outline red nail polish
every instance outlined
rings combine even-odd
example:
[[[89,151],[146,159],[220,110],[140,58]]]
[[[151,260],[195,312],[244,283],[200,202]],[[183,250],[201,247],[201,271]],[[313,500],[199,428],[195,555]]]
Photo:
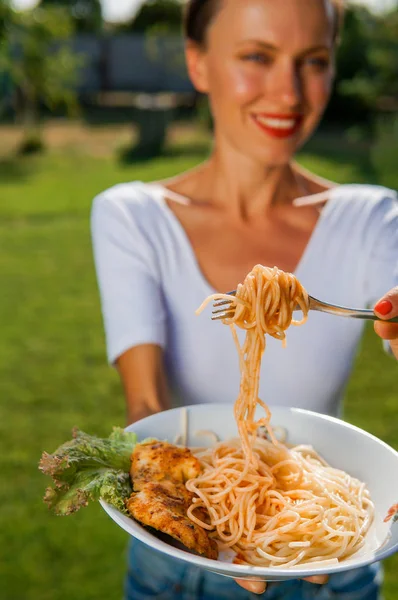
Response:
[[[384,316],[386,316],[392,311],[393,307],[393,306],[391,302],[387,300],[383,300],[378,303],[374,308],[375,311]]]

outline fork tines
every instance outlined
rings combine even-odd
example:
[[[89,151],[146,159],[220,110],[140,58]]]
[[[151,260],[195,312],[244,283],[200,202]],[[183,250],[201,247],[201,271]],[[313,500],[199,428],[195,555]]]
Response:
[[[233,299],[229,300],[217,300],[213,303],[212,320],[221,320],[226,318],[230,318],[234,316],[233,303]],[[234,296],[236,293],[235,289],[234,291],[226,293],[229,295]],[[218,308],[220,310],[214,310]]]
[[[234,316],[234,312],[216,311],[215,310],[212,314],[211,320],[221,320],[229,318],[231,318]],[[220,312],[220,314],[217,313]]]

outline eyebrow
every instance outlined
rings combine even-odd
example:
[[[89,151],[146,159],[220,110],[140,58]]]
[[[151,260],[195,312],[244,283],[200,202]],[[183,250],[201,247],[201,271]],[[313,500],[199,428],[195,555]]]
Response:
[[[273,52],[277,52],[281,49],[270,43],[266,42],[256,39],[246,39],[239,43],[239,46],[250,43],[255,44],[266,50]],[[325,51],[325,50],[329,52],[332,49],[326,45],[319,45],[317,46],[311,47],[301,52],[300,55],[304,55],[319,51]]]

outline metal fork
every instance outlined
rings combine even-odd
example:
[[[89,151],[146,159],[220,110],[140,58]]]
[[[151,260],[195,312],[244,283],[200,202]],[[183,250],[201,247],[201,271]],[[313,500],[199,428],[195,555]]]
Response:
[[[309,295],[309,309],[312,310],[328,313],[338,316],[369,320],[380,320],[371,309],[356,309],[335,305],[321,301]],[[233,317],[234,313],[233,299],[229,300],[218,300],[213,303],[212,320],[220,320]],[[383,322],[398,323],[398,316],[390,319],[383,319]],[[227,293],[227,295],[236,296],[236,290]],[[298,306],[294,310],[300,310]]]

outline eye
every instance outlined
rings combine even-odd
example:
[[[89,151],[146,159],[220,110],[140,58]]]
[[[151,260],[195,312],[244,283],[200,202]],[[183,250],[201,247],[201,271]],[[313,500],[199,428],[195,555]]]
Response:
[[[319,71],[325,71],[329,66],[330,62],[328,58],[324,57],[308,57],[303,59],[302,58],[301,65],[303,66],[307,66]]]
[[[241,59],[246,62],[250,62],[261,65],[266,65],[271,63],[272,61],[271,57],[263,53],[257,52],[251,52],[253,53],[249,53],[242,56]]]

